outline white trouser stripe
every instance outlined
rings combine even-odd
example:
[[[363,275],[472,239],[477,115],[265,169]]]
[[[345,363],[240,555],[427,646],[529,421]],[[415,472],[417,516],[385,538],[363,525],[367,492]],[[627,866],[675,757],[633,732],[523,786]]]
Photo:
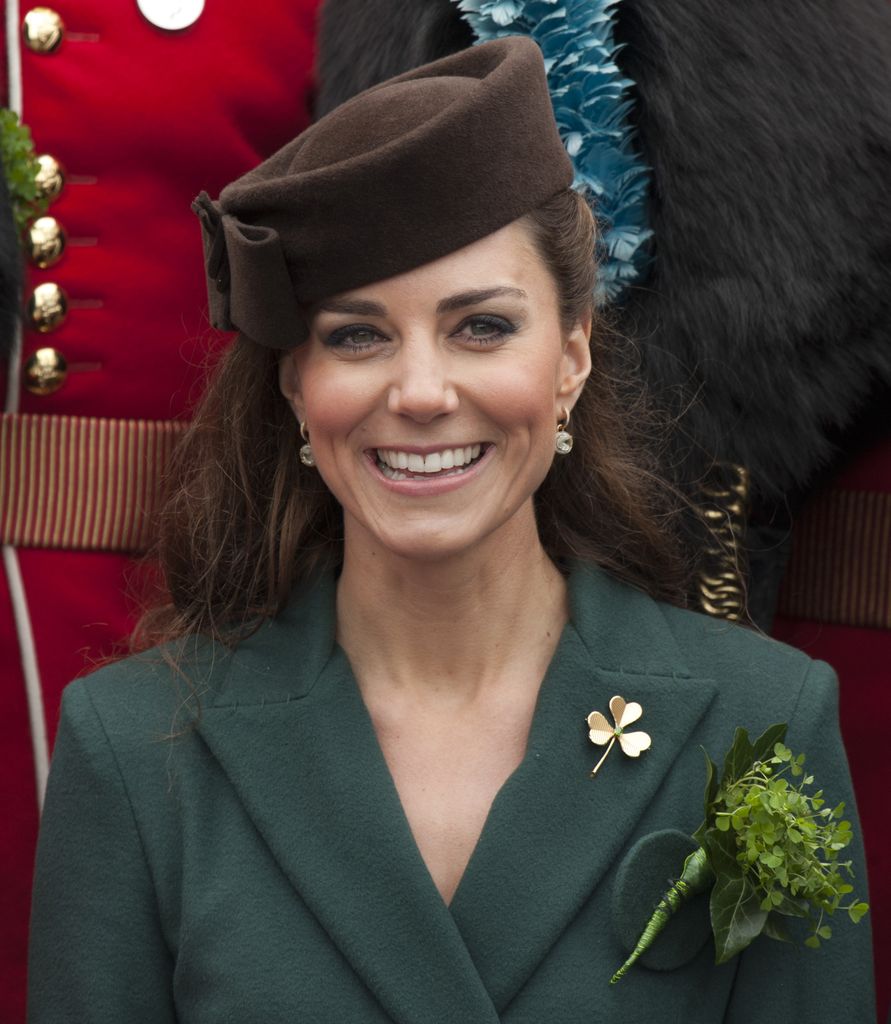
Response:
[[[7,52],[9,108],[22,117],[23,107],[23,93],[21,63],[21,37],[20,10],[18,0],[6,0],[6,34]]]
[[[49,753],[42,691],[37,662],[36,651],[27,602],[16,550],[5,544],[2,549],[4,566],[6,573],[18,637],[20,654],[27,698],[31,734],[38,808],[42,809],[49,767]]]

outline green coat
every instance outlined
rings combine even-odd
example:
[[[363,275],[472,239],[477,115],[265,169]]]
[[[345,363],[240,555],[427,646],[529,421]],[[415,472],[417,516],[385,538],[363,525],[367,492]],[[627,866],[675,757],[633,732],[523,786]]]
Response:
[[[638,966],[616,987],[607,982],[687,849],[684,839],[702,820],[703,746],[719,760],[739,724],[756,734],[773,721],[789,721],[789,746],[803,752],[831,800],[853,802],[836,720],[836,690],[831,670],[782,645],[705,617],[664,606],[594,570],[576,569],[570,578],[571,616],[541,690],[524,759],[500,791],[452,904],[445,907],[419,855],[346,658],[334,642],[334,583],[325,578],[232,654],[205,642],[190,645],[183,668],[202,693],[197,717],[182,681],[157,652],[117,663],[67,688],[40,839],[32,927],[30,1020],[36,1023],[317,1024],[552,1024],[869,1022],[874,1020],[869,926],[838,919],[834,937],[818,951],[759,938],[740,958],[716,968],[702,899],[685,909],[659,941],[647,966]],[[588,742],[586,716],[616,694],[641,703],[653,746],[634,761],[615,747],[593,781],[588,773],[602,751]],[[865,895],[865,871],[859,841],[854,853],[857,894]]]

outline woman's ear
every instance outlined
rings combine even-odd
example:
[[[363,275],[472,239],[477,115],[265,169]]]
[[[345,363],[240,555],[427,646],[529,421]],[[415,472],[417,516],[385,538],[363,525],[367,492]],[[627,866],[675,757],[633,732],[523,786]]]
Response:
[[[298,420],[303,420],[303,403],[299,369],[297,363],[296,350],[289,350],[282,355],[279,361],[279,386],[282,393],[291,406]]]
[[[580,319],[565,338],[558,381],[557,396],[571,409],[575,403],[591,371],[592,363],[591,359],[590,340],[592,325],[592,315],[588,313]]]

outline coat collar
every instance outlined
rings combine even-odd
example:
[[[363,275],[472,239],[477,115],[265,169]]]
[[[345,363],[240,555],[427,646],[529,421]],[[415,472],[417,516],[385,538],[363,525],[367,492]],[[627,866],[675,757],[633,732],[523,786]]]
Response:
[[[197,725],[283,871],[389,1015],[397,1022],[496,1021],[615,861],[664,776],[714,696],[713,682],[691,676],[658,604],[591,568],[576,568],[570,578],[571,617],[541,688],[524,760],[500,790],[450,909],[442,903],[417,849],[346,657],[334,641],[334,580],[319,582],[237,650]],[[596,707],[608,715],[608,700],[617,693],[644,706],[640,727],[651,733],[653,747],[634,762],[615,749],[594,781],[587,776],[598,754],[587,738],[586,715]]]

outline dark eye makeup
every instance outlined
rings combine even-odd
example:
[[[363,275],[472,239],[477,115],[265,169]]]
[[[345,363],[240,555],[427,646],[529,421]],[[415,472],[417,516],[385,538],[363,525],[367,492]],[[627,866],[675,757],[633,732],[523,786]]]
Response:
[[[462,321],[450,336],[480,347],[495,345],[518,330],[518,325],[503,317],[490,314],[475,314]],[[366,351],[382,341],[390,340],[379,329],[367,324],[348,324],[334,330],[323,340],[326,346],[353,352]]]

